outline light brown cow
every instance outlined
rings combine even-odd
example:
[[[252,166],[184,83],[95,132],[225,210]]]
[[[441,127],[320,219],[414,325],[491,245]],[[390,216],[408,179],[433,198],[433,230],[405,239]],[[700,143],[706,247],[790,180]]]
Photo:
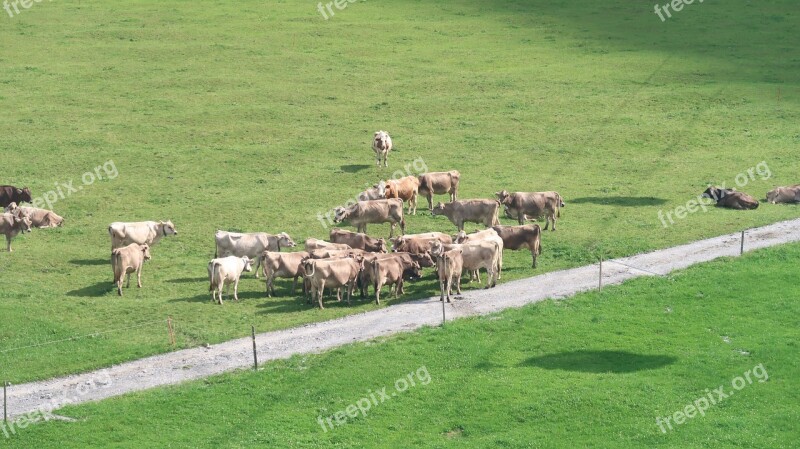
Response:
[[[432,267],[434,264],[430,254],[413,254],[405,252],[397,252],[389,254],[369,253],[365,253],[362,265],[362,269],[359,275],[358,284],[360,288],[361,298],[364,298],[368,293],[369,285],[375,285],[372,270],[367,268],[367,263],[374,260],[392,258],[399,260],[403,266],[404,270],[404,275],[406,279],[416,279],[421,276],[421,272],[414,269],[414,264],[419,267]],[[400,294],[404,293],[402,284],[400,290]]]
[[[508,207],[509,212],[516,213],[519,225],[523,225],[528,218],[538,219],[544,216],[546,223],[544,230],[547,230],[552,221],[552,231],[556,231],[556,219],[560,217],[560,207],[566,207],[559,193],[554,191],[542,192],[510,192],[503,190],[495,194],[500,203]]]
[[[361,256],[362,258],[365,254],[374,254],[368,253],[363,250],[351,248],[347,249],[319,248],[309,252],[309,256],[314,259],[340,258]]]
[[[296,247],[295,243],[287,233],[283,232],[274,235],[262,232],[248,233],[242,233],[217,230],[215,233],[215,258],[228,257],[226,256],[247,257],[255,261],[255,277],[259,278],[259,269],[261,261],[261,254],[266,251],[280,252],[282,247],[287,248]]]
[[[171,221],[124,222],[114,222],[109,226],[108,231],[112,241],[112,249],[128,245],[131,243],[146,244],[151,248],[163,238],[169,235],[178,235],[177,231]]]
[[[360,268],[361,260],[350,258],[342,259],[307,259],[303,262],[303,266],[305,273],[305,277],[309,280],[312,299],[316,297],[320,309],[324,309],[322,300],[325,287],[336,288],[346,287],[347,291],[347,301],[350,305],[350,300]],[[340,299],[337,294],[337,299],[342,300]]]
[[[503,258],[504,240],[500,237],[495,229],[491,228],[467,234],[463,231],[460,231],[453,240],[456,244],[471,243],[475,243],[484,241],[489,242],[494,242],[499,245],[500,249],[498,260],[498,264],[496,268],[498,274],[497,278],[500,279],[502,274]],[[474,276],[480,283],[480,277],[478,271],[474,272]],[[473,277],[471,274],[471,280]]]
[[[429,211],[433,209],[432,198],[434,194],[449,194],[450,203],[457,200],[458,187],[460,179],[460,172],[456,170],[446,172],[430,172],[423,174],[418,177],[419,181],[419,194],[427,198]]]
[[[312,238],[307,238],[305,242],[305,251],[310,252],[319,249],[327,249],[344,250],[351,249],[350,245],[345,244],[328,242],[320,239]]]
[[[766,197],[766,201],[773,204],[782,203],[800,203],[800,185],[792,185],[794,186],[778,187],[767,193]]]
[[[514,220],[519,220],[519,211],[516,209],[507,205],[503,205],[504,211],[504,217]],[[523,214],[524,220],[527,221],[535,221],[536,219]]]
[[[457,200],[450,203],[444,204],[440,202],[431,212],[433,216],[442,215],[446,216],[458,229],[458,231],[464,231],[464,222],[472,222],[482,224],[489,227],[499,224],[498,216],[499,204],[497,201],[484,199],[473,199],[471,200]]]
[[[443,253],[455,249],[460,249],[462,252],[463,264],[463,269],[471,273],[477,273],[481,268],[486,269],[488,276],[485,288],[495,287],[499,272],[498,268],[500,255],[502,251],[502,247],[495,241],[478,241],[480,242],[444,245],[438,242],[432,243],[431,256],[439,257]],[[477,281],[480,282],[479,276]]]
[[[133,243],[129,245],[112,250],[111,259],[112,268],[114,273],[114,283],[117,287],[118,295],[123,296],[122,289],[123,278],[127,275],[127,283],[126,288],[130,288],[130,276],[134,271],[137,275],[137,287],[142,288],[141,277],[141,273],[144,262],[151,259],[149,249],[149,245]]]
[[[532,268],[537,268],[537,258],[541,253],[541,245],[540,241],[541,235],[541,227],[537,224],[532,225],[512,226],[494,226],[492,229],[496,231],[499,236],[503,241],[504,249],[515,250],[526,248],[530,250],[532,257]]]
[[[388,252],[385,240],[382,238],[377,239],[362,233],[357,233],[345,230],[335,228],[330,231],[330,240],[332,243],[343,244],[347,245],[351,248],[360,249],[370,252],[377,252],[384,253]]]
[[[303,274],[301,263],[304,259],[309,257],[309,253],[304,251],[285,253],[268,251],[264,251],[261,256],[264,277],[266,282],[266,292],[268,297],[272,297],[274,293],[274,280],[277,278],[293,278],[291,293],[294,294],[298,278],[302,278]],[[304,294],[306,293],[304,283]]]
[[[392,139],[386,131],[378,131],[373,134],[372,148],[376,155],[376,165],[379,166],[383,157],[383,163],[385,167],[388,167],[388,155],[392,148]]]
[[[50,210],[32,207],[19,206],[13,202],[6,207],[5,211],[14,214],[22,214],[28,216],[32,223],[32,227],[42,228],[57,227],[62,226],[64,219]]]
[[[396,299],[403,290],[404,273],[409,269],[411,278],[419,278],[421,275],[420,266],[415,262],[411,262],[410,266],[406,267],[401,258],[391,254],[392,257],[378,257],[364,263],[364,270],[369,270],[372,274],[372,279],[376,296],[376,304],[380,305],[380,293],[383,286],[386,285],[394,286],[394,296]]]
[[[17,214],[3,213],[0,217],[0,233],[5,235],[7,243],[7,251],[12,252],[11,242],[14,237],[20,233],[31,233],[31,220],[26,216]]]
[[[398,198],[408,203],[408,214],[415,215],[417,206],[417,200],[419,185],[419,179],[415,176],[408,176],[395,180],[387,180],[386,183],[385,198]]]
[[[377,184],[375,184],[370,188],[358,194],[356,198],[357,201],[367,201],[371,200],[384,199],[385,195],[386,185],[384,181],[381,181]]]
[[[218,292],[218,304],[223,305],[222,297],[226,282],[229,288],[232,282],[234,286],[234,300],[238,301],[238,283],[243,272],[251,272],[253,261],[248,257],[227,256],[225,257],[212,259],[208,264],[208,272],[210,284],[209,289],[212,293],[212,301],[216,301],[216,295]]]
[[[758,208],[759,202],[751,196],[745,193],[736,191],[735,189],[728,189],[713,187],[708,187],[701,196],[705,198],[710,198],[717,202],[715,206],[740,210],[750,210]]]
[[[437,271],[440,287],[440,301],[444,301],[446,291],[447,303],[451,302],[450,297],[452,290],[453,282],[456,286],[457,294],[461,295],[460,284],[463,267],[462,249],[454,249],[452,250],[443,252],[437,256]]]
[[[414,234],[405,235],[392,240],[394,252],[408,252],[414,254],[422,254],[426,253],[430,250],[430,246],[433,241],[437,240],[443,243],[452,243],[452,239],[450,235],[439,232],[428,232],[430,233]]]
[[[376,224],[389,222],[391,226],[389,238],[393,236],[395,227],[399,222],[402,236],[405,229],[405,222],[403,214],[403,202],[398,199],[383,199],[385,200],[361,201],[347,208],[341,207],[336,207],[335,212],[334,223],[339,223],[346,222],[355,227],[359,233],[366,233],[367,228],[367,224]]]

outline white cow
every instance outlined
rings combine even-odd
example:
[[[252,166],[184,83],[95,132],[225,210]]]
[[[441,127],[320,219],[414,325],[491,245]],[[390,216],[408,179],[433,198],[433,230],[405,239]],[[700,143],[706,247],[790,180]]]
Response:
[[[112,241],[112,250],[118,248],[134,243],[142,245],[147,244],[150,248],[160,241],[160,239],[169,235],[176,235],[178,234],[172,222],[168,221],[123,222],[114,222],[109,226],[108,231]]]
[[[283,232],[276,235],[265,233],[239,233],[217,230],[215,234],[215,240],[216,246],[215,257],[224,257],[229,256],[244,257],[248,257],[256,261],[255,274],[255,278],[259,277],[258,269],[261,263],[261,256],[264,251],[268,251],[279,252],[281,247],[293,247],[297,246],[287,233]]]
[[[212,259],[208,264],[208,272],[210,284],[209,291],[212,291],[212,301],[217,300],[217,291],[219,294],[218,304],[222,305],[222,295],[226,282],[229,288],[232,282],[234,286],[234,300],[238,301],[238,285],[241,275],[244,271],[248,272],[252,270],[252,259],[245,257],[227,256],[229,257],[218,258]]]
[[[376,165],[380,167],[381,158],[383,158],[384,167],[388,167],[388,155],[392,148],[392,139],[386,131],[375,131],[372,144],[372,148],[376,155]]]

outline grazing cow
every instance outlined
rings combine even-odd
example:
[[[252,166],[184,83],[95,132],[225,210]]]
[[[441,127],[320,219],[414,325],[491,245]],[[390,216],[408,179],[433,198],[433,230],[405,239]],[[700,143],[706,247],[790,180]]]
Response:
[[[433,209],[432,198],[434,194],[450,194],[450,202],[456,201],[457,197],[458,187],[460,179],[460,172],[456,170],[445,172],[429,172],[419,176],[419,194],[427,198],[429,211]]]
[[[127,283],[126,288],[130,288],[130,276],[134,271],[137,275],[137,287],[142,288],[141,277],[141,273],[144,262],[151,259],[151,257],[148,244],[143,244],[131,243],[131,244],[120,248],[112,249],[111,262],[114,275],[114,283],[117,287],[118,295],[123,296],[122,289],[123,278],[127,275]]]
[[[528,217],[535,219],[545,216],[546,225],[543,230],[547,230],[552,221],[552,231],[556,231],[556,219],[560,217],[560,207],[566,207],[559,193],[554,191],[544,192],[514,192],[510,193],[505,190],[494,193],[502,205],[508,206],[509,213],[516,213],[519,225],[523,225]]]
[[[7,251],[12,252],[11,242],[13,237],[20,233],[31,232],[31,220],[25,215],[7,213],[3,213],[0,217],[0,233],[5,235],[7,243]]]
[[[5,211],[10,213],[26,215],[31,221],[33,227],[41,228],[56,227],[62,226],[64,219],[58,215],[51,211],[44,209],[32,207],[18,206],[13,202],[6,207]]]
[[[208,272],[210,284],[209,289],[212,293],[212,301],[216,301],[218,292],[218,304],[223,305],[222,297],[226,282],[229,289],[232,282],[234,286],[234,300],[238,301],[238,283],[243,272],[252,270],[252,265],[253,261],[248,257],[226,256],[228,257],[214,258],[208,264]]]
[[[503,205],[504,209],[504,217],[514,220],[519,220],[519,212],[518,210],[507,205]],[[535,221],[536,219],[523,214],[524,220],[527,221]]]
[[[748,194],[731,189],[727,189],[714,187],[708,187],[701,196],[705,198],[709,198],[716,201],[716,206],[741,210],[750,210],[758,208],[759,202],[754,198]]]
[[[347,301],[350,305],[350,300],[361,266],[361,259],[345,258],[343,259],[306,259],[303,263],[303,268],[305,272],[305,277],[309,280],[312,300],[316,297],[320,309],[324,309],[322,300],[325,287],[338,288],[345,287],[347,290]],[[337,300],[341,300],[337,292]]]
[[[393,254],[386,257],[376,257],[370,260],[364,260],[364,271],[370,271],[373,284],[376,296],[376,304],[380,305],[380,293],[383,286],[386,285],[394,286],[394,296],[396,299],[403,290],[404,275],[405,277],[407,270],[412,278],[417,278],[421,277],[421,272],[419,264],[412,262],[407,266],[400,257]]]
[[[437,256],[437,272],[441,291],[440,301],[444,301],[445,291],[447,296],[447,303],[451,302],[450,297],[452,290],[453,283],[455,282],[458,296],[461,294],[460,286],[461,276],[463,269],[463,265],[462,250],[458,248],[443,252]]]
[[[778,187],[767,193],[766,197],[766,201],[773,204],[782,203],[800,203],[800,185],[792,185],[794,186]]]
[[[384,181],[381,181],[377,184],[373,185],[373,187],[366,190],[360,193],[356,197],[357,201],[368,201],[372,200],[385,199],[386,185]]]
[[[541,235],[541,227],[537,224],[532,225],[512,226],[495,226],[492,228],[499,236],[502,240],[505,249],[516,250],[527,248],[530,250],[532,257],[532,268],[537,268],[537,258],[541,253],[541,245],[540,241]]]
[[[440,202],[431,212],[433,216],[442,215],[447,217],[453,224],[457,226],[458,231],[463,231],[465,222],[481,223],[488,227],[500,224],[498,218],[499,203],[494,200],[475,199],[471,200],[457,200],[450,203],[444,204]]]
[[[293,278],[291,293],[294,294],[298,278],[303,277],[302,264],[303,259],[309,258],[309,253],[304,251],[287,253],[264,251],[261,256],[264,277],[266,282],[266,292],[268,297],[272,297],[274,293],[274,282],[275,278]],[[304,284],[304,295],[305,293],[305,282]]]
[[[388,157],[389,153],[392,149],[392,140],[388,133],[384,131],[378,131],[373,134],[372,148],[376,155],[376,165],[379,166],[383,157],[383,162],[385,167],[388,167]]]
[[[430,254],[412,254],[404,252],[396,252],[391,254],[365,253],[363,260],[363,266],[358,278],[358,283],[362,299],[368,294],[368,287],[375,284],[372,270],[368,267],[368,263],[375,260],[381,260],[391,258],[398,260],[403,266],[403,273],[406,279],[417,279],[421,276],[421,272],[413,267],[416,266],[420,268],[425,267],[432,267],[434,264]],[[404,293],[402,284],[400,290],[400,294]]]
[[[431,249],[431,255],[438,257],[443,253],[455,249],[460,249],[462,252],[463,263],[462,268],[471,273],[477,273],[481,268],[486,269],[488,275],[486,287],[487,289],[495,286],[499,273],[499,261],[502,250],[501,244],[495,241],[481,241],[471,243],[444,245],[439,242],[434,242]],[[480,282],[479,276],[477,281]]]
[[[362,233],[356,233],[335,228],[330,231],[330,241],[339,244],[345,244],[352,248],[361,249],[368,252],[377,252],[384,253],[388,252],[385,240],[382,238],[377,239]]]
[[[319,249],[346,250],[351,248],[349,245],[340,243],[333,243],[325,241],[320,239],[312,238],[308,238],[305,242],[305,251],[310,252]]]
[[[405,222],[403,214],[403,202],[398,199],[383,199],[385,200],[361,201],[347,208],[341,207],[336,207],[335,212],[334,223],[339,223],[346,222],[355,227],[359,233],[366,233],[367,228],[367,224],[376,224],[388,222],[391,224],[389,238],[392,238],[395,227],[399,222],[402,236],[405,229]]]
[[[371,254],[359,249],[355,249],[351,248],[347,249],[325,248],[318,248],[309,252],[309,256],[314,259],[340,258],[360,256],[364,257],[364,254]]]
[[[417,200],[419,185],[419,179],[415,176],[407,176],[397,180],[386,180],[385,198],[398,198],[408,203],[408,214],[415,215],[417,206]]]
[[[452,239],[450,235],[439,232],[430,232],[428,233],[404,235],[393,240],[393,250],[396,252],[408,252],[414,254],[423,254],[429,252],[431,243],[437,240],[447,244],[452,243]]]
[[[215,254],[215,258],[220,257],[234,256],[239,257],[247,257],[255,261],[256,265],[255,270],[255,277],[259,278],[259,268],[261,261],[261,254],[265,251],[270,251],[279,252],[282,247],[293,247],[297,246],[287,233],[283,232],[275,235],[261,232],[257,233],[239,233],[217,230],[215,234],[215,241],[216,247]]]
[[[0,207],[4,208],[13,202],[19,204],[23,202],[31,203],[32,201],[31,190],[27,187],[19,188],[14,186],[6,185],[2,185],[0,188]]]
[[[485,241],[488,242],[494,242],[498,244],[500,248],[498,263],[496,268],[499,280],[501,278],[503,262],[503,258],[504,240],[499,236],[497,231],[493,228],[491,228],[467,234],[463,231],[461,231],[454,237],[454,242],[458,244],[467,243],[473,243]],[[475,272],[475,277],[480,282],[479,272]]]
[[[178,235],[177,231],[171,221],[124,222],[117,222],[111,223],[108,230],[112,243],[112,250],[118,248],[128,245],[131,243],[146,244],[151,248],[163,238],[169,235]]]

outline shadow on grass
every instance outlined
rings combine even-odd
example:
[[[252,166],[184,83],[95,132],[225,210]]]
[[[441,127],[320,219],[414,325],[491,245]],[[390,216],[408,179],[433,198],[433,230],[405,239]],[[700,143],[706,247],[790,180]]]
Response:
[[[110,259],[76,259],[70,260],[71,265],[72,264],[84,266],[88,266],[111,265]]]
[[[186,283],[203,282],[207,283],[208,282],[208,278],[206,275],[205,277],[189,278],[182,278],[170,279],[165,282],[174,283]]]
[[[115,290],[116,288],[110,278],[108,281],[101,282],[75,290],[72,290],[66,293],[67,296],[76,297],[96,297],[103,296],[110,292]],[[135,288],[135,278],[134,278],[131,285]],[[123,284],[123,288],[125,288],[125,284]]]
[[[650,206],[655,206],[664,204],[668,201],[662,198],[648,197],[627,197],[616,196],[612,197],[587,197],[577,198],[567,201],[567,205],[572,204],[584,204],[589,203],[593,204],[617,206],[629,207]]]
[[[557,370],[594,373],[626,373],[659,368],[672,364],[678,359],[674,357],[661,355],[651,355],[637,354],[624,351],[595,351],[581,350],[579,351],[565,352],[545,355],[531,358],[521,363],[521,366],[526,366],[542,368],[550,370]]]
[[[354,165],[350,164],[352,165],[342,165],[340,168],[343,172],[348,173],[356,173],[370,168],[372,166],[370,165]]]

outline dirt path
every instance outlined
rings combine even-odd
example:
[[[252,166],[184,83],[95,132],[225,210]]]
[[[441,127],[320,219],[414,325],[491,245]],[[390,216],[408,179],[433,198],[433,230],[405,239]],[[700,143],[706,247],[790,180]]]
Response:
[[[141,390],[193,380],[241,368],[253,367],[251,338],[243,338],[212,346],[188,349],[145,358],[89,373],[12,386],[8,390],[9,417],[40,410],[51,410],[65,404],[99,400]],[[396,305],[378,310],[290,329],[257,335],[258,356],[259,362],[290,357],[295,354],[320,352],[356,341],[362,341],[399,332],[410,331],[425,325],[439,325],[442,320],[442,306],[436,297]],[[468,291],[465,297],[446,307],[447,320],[473,315],[486,314],[551,298],[563,298],[598,287],[598,264],[588,266],[550,273],[504,284],[490,290]],[[731,234],[640,255],[603,262],[603,285],[618,284],[635,277],[668,273],[698,263],[725,256],[737,256],[740,249],[740,234]],[[746,251],[800,240],[800,218],[746,231],[745,247]]]

